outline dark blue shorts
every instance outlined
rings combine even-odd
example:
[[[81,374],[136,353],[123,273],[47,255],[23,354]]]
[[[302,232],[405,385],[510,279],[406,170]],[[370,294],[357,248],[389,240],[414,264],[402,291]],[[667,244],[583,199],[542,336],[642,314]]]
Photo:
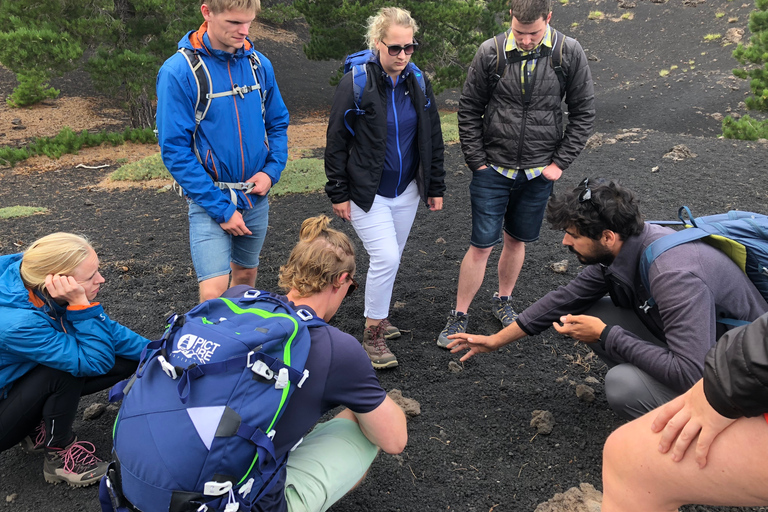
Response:
[[[480,248],[492,247],[502,241],[501,231],[503,226],[505,232],[511,237],[522,242],[531,242],[538,239],[547,203],[553,188],[553,183],[542,176],[529,180],[523,171],[519,171],[515,179],[508,178],[489,168],[474,171],[470,187],[470,192],[472,211],[472,224],[471,245]]]

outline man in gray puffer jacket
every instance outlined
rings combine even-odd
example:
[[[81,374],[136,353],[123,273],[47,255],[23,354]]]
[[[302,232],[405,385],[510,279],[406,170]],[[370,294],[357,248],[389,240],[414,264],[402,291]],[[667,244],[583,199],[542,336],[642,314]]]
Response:
[[[510,12],[513,21],[505,36],[489,39],[480,46],[469,69],[460,100],[458,119],[461,145],[467,165],[473,174],[470,190],[472,209],[472,231],[470,245],[461,265],[455,310],[451,311],[446,325],[436,342],[443,349],[449,343],[447,336],[466,331],[469,307],[483,280],[488,259],[494,246],[504,241],[498,265],[499,288],[492,298],[492,311],[505,328],[517,318],[510,298],[524,261],[525,243],[537,240],[546,206],[553,184],[582,151],[592,131],[595,115],[593,82],[584,51],[576,40],[566,37],[549,26],[551,15],[551,0],[512,0]],[[564,129],[563,94],[568,108],[568,123]]]

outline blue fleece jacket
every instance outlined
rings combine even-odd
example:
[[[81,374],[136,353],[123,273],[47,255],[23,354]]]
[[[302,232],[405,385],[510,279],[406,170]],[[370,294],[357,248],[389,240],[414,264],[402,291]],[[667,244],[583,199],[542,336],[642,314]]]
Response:
[[[242,87],[256,85],[248,55],[257,53],[264,71],[265,83],[261,84],[262,93],[266,95],[264,120],[261,113],[261,101],[258,92],[213,98],[209,110],[199,126],[195,138],[197,150],[203,163],[198,161],[192,146],[192,138],[195,128],[195,106],[198,90],[195,76],[183,55],[177,52],[162,65],[157,78],[157,124],[163,162],[188,196],[201,207],[219,224],[228,221],[237,208],[248,209],[266,197],[237,191],[237,205],[231,201],[229,191],[221,191],[213,182],[244,182],[259,172],[267,173],[274,185],[278,181],[287,161],[287,131],[289,116],[276,82],[272,65],[268,59],[254,50],[250,40],[233,54],[211,48],[206,23],[197,31],[189,32],[179,43],[179,48],[189,48],[198,53],[210,72],[212,93],[231,91],[235,85]],[[268,137],[268,144],[264,138],[265,129]]]
[[[30,300],[30,291],[24,285],[20,275],[22,254],[0,256],[0,362],[0,400],[4,397],[13,382],[40,364],[68,372],[77,377],[106,374],[115,364],[115,355],[136,361],[149,340],[110,319],[97,302],[86,308],[64,308],[52,301],[45,301],[42,295],[36,295],[46,303],[39,307]]]

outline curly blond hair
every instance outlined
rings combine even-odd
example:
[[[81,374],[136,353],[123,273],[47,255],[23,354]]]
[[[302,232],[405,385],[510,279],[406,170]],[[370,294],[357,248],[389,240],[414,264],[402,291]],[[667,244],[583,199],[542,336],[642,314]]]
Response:
[[[350,240],[344,233],[329,227],[330,219],[324,215],[306,219],[302,224],[300,232],[300,240],[293,249],[286,264],[280,267],[279,278],[279,286],[286,291],[295,290],[299,297],[306,297],[320,292],[328,286],[340,286],[340,276],[346,272],[353,276],[356,268],[354,248]]]
[[[396,7],[384,7],[376,15],[368,18],[366,40],[370,50],[376,51],[376,41],[382,41],[391,26],[395,25],[413,29],[414,36],[418,30],[418,26],[409,11]]]

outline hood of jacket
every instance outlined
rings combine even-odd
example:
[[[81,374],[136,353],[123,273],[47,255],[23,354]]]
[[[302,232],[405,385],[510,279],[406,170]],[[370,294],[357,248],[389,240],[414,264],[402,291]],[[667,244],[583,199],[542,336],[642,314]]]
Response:
[[[29,291],[24,285],[20,275],[20,268],[22,257],[22,253],[0,256],[0,307],[9,307],[29,309],[38,309],[29,301]]]

